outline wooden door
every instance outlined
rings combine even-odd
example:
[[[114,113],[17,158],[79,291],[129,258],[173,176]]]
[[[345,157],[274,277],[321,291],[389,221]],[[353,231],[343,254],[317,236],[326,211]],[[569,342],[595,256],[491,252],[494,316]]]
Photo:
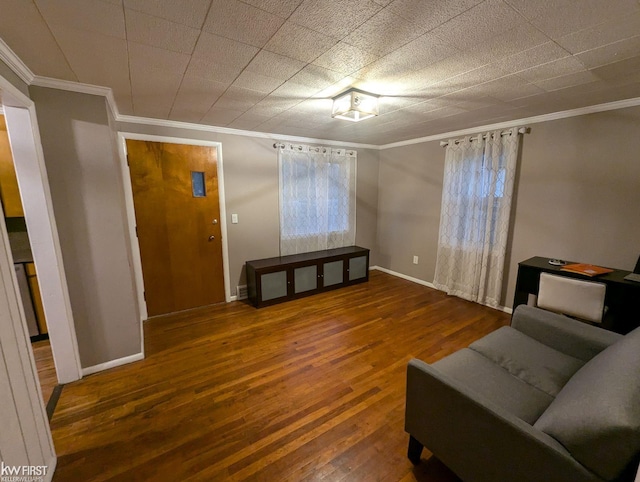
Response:
[[[216,149],[211,147],[131,140],[126,140],[130,172],[148,315],[154,316],[217,303],[225,300],[217,169]]]

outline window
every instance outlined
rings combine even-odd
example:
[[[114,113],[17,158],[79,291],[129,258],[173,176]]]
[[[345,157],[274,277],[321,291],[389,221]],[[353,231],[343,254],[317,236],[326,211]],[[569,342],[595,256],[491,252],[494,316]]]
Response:
[[[459,142],[449,141],[446,153],[439,238],[434,287],[468,300],[496,306],[500,303],[504,263],[509,227],[509,221],[519,142],[518,128],[503,133],[498,131],[473,138],[467,137]]]
[[[309,148],[305,146],[288,146],[280,148],[279,154],[280,176],[280,222],[281,254],[292,254],[327,249],[355,244],[355,152],[341,149],[319,148]]]

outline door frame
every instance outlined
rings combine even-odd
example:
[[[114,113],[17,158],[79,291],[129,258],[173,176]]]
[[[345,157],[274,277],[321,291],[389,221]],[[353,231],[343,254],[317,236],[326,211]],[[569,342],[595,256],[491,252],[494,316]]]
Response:
[[[118,148],[120,156],[124,184],[126,212],[133,258],[137,296],[140,309],[141,331],[143,330],[142,323],[148,317],[147,306],[144,297],[144,283],[140,250],[138,239],[136,235],[136,224],[132,185],[127,158],[126,140],[134,140],[158,142],[198,146],[215,147],[217,152],[217,174],[220,215],[220,225],[222,237],[222,250],[223,276],[225,295],[225,302],[231,302],[227,227],[222,152],[222,143],[218,142],[166,136],[141,134],[130,132],[118,132]],[[144,344],[144,336],[142,338]]]
[[[0,93],[19,187],[34,260],[38,273],[38,279],[42,295],[42,301],[48,324],[48,330],[58,382],[62,384],[82,379],[82,372],[80,358],[62,255],[42,147],[34,102],[0,74]],[[6,250],[0,248],[0,257],[6,256],[12,260],[8,245]],[[5,237],[6,227],[2,221],[0,229]],[[22,313],[21,317],[26,329],[26,321]],[[13,275],[13,282],[17,283]],[[33,364],[33,353],[31,359]]]

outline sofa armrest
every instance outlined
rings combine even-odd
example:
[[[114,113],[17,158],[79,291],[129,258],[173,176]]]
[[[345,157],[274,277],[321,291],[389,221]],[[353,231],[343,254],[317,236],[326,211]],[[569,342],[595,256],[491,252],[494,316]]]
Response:
[[[601,479],[574,460],[571,456],[555,439],[536,429],[424,362],[414,359],[409,362],[407,373],[407,386],[405,420],[405,430],[438,457],[464,480],[482,482],[510,481],[570,480],[574,482],[601,481]]]
[[[519,305],[514,312],[511,321],[511,326],[521,332],[552,348],[584,361],[588,361],[600,352],[621,338],[622,335],[558,314],[545,310],[525,305]]]

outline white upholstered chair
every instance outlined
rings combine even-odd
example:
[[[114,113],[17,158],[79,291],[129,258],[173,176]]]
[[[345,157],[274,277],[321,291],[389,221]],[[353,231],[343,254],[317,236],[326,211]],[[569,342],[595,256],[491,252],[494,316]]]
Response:
[[[587,281],[545,273],[541,273],[537,306],[543,309],[595,323],[601,323],[605,310],[605,302],[606,284],[593,281]]]

